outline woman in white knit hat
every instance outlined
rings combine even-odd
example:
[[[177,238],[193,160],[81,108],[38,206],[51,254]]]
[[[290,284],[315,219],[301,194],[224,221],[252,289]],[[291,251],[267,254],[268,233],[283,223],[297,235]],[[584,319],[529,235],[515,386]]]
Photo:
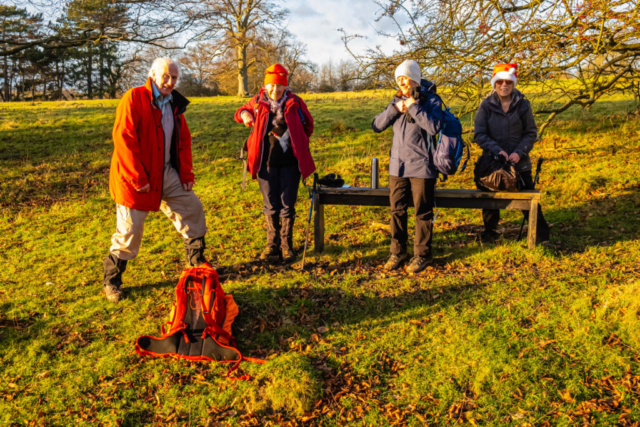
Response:
[[[522,190],[535,190],[532,174],[532,164],[529,155],[537,138],[537,128],[530,103],[521,92],[516,89],[517,81],[517,64],[499,64],[494,67],[491,83],[493,90],[480,104],[474,125],[474,140],[483,150],[483,156],[494,155],[500,155],[512,162],[518,171],[524,183]],[[500,219],[500,211],[493,209],[483,209],[483,220],[485,228],[481,238],[486,241],[492,241],[500,237],[496,230]],[[548,241],[551,232],[539,206],[538,216],[537,239],[542,242]],[[529,211],[524,211],[526,217]]]
[[[415,60],[406,60],[395,70],[395,77],[399,90],[385,110],[375,117],[372,124],[373,132],[380,133],[392,125],[393,131],[393,141],[390,153],[389,180],[391,220],[391,254],[385,265],[386,270],[395,270],[408,260],[407,247],[408,234],[407,227],[407,211],[411,198],[414,204],[416,220],[414,244],[414,255],[406,271],[416,273],[422,271],[433,262],[432,251],[432,226],[436,184],[438,173],[433,163],[433,158],[430,147],[434,137],[439,132],[443,122],[442,102],[435,94],[435,85],[423,79],[420,67]]]

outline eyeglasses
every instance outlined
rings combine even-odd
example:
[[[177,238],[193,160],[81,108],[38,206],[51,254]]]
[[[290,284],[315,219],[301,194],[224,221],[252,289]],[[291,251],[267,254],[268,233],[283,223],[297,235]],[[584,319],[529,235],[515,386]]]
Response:
[[[497,85],[505,85],[505,84],[509,86],[513,84],[513,81],[511,80],[498,80],[494,83]]]

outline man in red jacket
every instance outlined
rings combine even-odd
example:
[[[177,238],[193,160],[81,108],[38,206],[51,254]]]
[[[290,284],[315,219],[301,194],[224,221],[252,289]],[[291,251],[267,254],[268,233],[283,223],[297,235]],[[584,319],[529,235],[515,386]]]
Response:
[[[112,243],[109,255],[104,261],[104,291],[109,301],[116,302],[123,298],[121,277],[126,268],[127,261],[137,256],[142,238],[145,219],[150,211],[161,210],[173,223],[176,229],[184,238],[188,265],[198,265],[204,262],[205,236],[207,230],[202,203],[192,190],[194,179],[192,171],[191,136],[184,115],[189,101],[174,89],[179,76],[178,65],[168,58],[158,58],[153,62],[146,85],[127,90],[118,105],[113,132],[114,148],[110,170],[109,187],[117,208],[117,228],[111,239]]]

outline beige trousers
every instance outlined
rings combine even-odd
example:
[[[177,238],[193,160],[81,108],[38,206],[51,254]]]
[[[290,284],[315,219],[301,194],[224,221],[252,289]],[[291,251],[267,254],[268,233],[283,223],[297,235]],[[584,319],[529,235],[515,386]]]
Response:
[[[185,238],[198,238],[204,236],[207,230],[204,213],[203,206],[200,200],[194,192],[184,190],[176,170],[170,164],[165,166],[163,180],[163,189],[160,209],[172,222],[177,231]],[[112,234],[110,252],[122,260],[131,260],[135,258],[139,251],[143,235],[144,222],[149,212],[130,208],[116,204],[117,214],[117,223],[116,232]]]

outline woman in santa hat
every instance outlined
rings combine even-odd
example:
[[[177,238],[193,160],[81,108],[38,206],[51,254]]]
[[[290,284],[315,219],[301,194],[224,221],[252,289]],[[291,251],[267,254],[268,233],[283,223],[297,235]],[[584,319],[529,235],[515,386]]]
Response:
[[[474,129],[474,140],[483,150],[483,155],[502,155],[515,165],[524,183],[522,190],[535,190],[532,174],[532,164],[529,155],[537,138],[537,128],[530,103],[520,91],[515,88],[517,81],[517,64],[499,64],[494,67],[491,83],[493,90],[480,104],[475,120]],[[492,209],[483,209],[483,218],[485,230],[482,234],[483,240],[492,241],[500,236],[496,231],[500,218],[500,211]],[[549,241],[549,227],[539,207],[538,216],[537,239],[542,242]],[[522,212],[528,217],[528,211]]]
[[[263,199],[263,210],[266,220],[267,242],[266,249],[260,254],[260,259],[272,262],[279,261],[281,256],[284,262],[292,262],[297,256],[293,246],[293,229],[295,217],[295,207],[300,179],[309,177],[316,169],[309,147],[309,138],[313,132],[314,124],[313,119],[305,103],[288,88],[288,72],[281,64],[274,64],[265,70],[264,87],[248,102],[236,111],[235,120],[253,129],[247,141],[247,165],[253,179],[257,179]]]

